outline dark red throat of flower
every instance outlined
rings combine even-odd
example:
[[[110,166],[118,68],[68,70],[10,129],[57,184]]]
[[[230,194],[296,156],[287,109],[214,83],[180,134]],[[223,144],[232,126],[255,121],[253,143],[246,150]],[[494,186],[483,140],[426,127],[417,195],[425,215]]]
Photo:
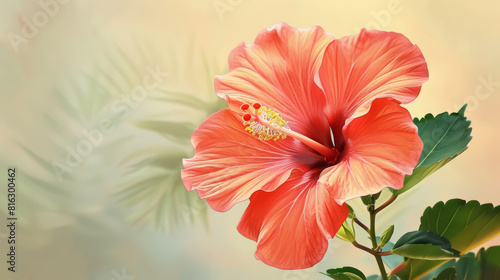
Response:
[[[288,121],[284,120],[277,112],[258,103],[256,103],[251,106],[248,104],[241,105],[240,109],[245,113],[243,116],[243,123],[246,131],[264,141],[271,140],[277,141],[281,139],[285,139],[288,136],[293,138],[303,143],[316,151],[325,157],[325,161],[329,163],[335,163],[339,152],[334,148],[330,148],[290,129],[288,125]]]

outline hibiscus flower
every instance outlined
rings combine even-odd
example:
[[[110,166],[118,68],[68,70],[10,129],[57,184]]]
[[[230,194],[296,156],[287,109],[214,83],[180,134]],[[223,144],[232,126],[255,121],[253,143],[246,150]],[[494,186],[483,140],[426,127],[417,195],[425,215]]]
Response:
[[[328,247],[327,240],[335,235],[349,213],[345,203],[349,199],[380,192],[385,187],[402,188],[405,174],[411,174],[420,157],[422,144],[409,112],[399,105],[414,100],[428,77],[426,62],[419,49],[401,34],[364,29],[357,35],[336,39],[318,26],[307,29],[296,29],[284,24],[279,24],[260,33],[251,45],[240,44],[229,56],[229,73],[215,78],[216,94],[227,101],[229,107],[211,115],[193,134],[192,143],[196,151],[193,158],[184,160],[182,179],[188,190],[196,190],[200,198],[205,199],[212,208],[218,211],[226,211],[238,202],[250,199],[250,203],[239,223],[238,229],[241,234],[257,242],[256,258],[272,266],[284,269],[297,269],[311,267],[322,259]]]

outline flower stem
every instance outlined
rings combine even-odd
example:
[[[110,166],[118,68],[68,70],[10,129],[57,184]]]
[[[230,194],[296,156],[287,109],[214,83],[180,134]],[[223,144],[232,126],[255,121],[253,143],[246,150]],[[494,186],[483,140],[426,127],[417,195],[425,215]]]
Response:
[[[374,210],[374,214],[376,214],[387,207],[388,206],[393,202],[396,200],[397,197],[398,196],[393,194],[387,201],[376,209]]]
[[[409,263],[408,261],[404,261],[392,270],[389,275],[391,277],[401,270],[406,267]]]
[[[373,255],[374,253],[375,252],[371,249],[365,246],[360,244],[355,241],[353,241],[352,244],[356,247],[369,253]]]
[[[372,243],[373,249],[374,250],[378,248],[375,231],[375,223],[376,211],[373,204],[369,207],[370,217],[370,238]],[[379,254],[374,254],[374,256],[376,260],[383,280],[388,280],[387,275],[382,258]]]
[[[356,224],[357,224],[368,233],[370,233],[370,229],[364,224],[356,218],[353,219]]]

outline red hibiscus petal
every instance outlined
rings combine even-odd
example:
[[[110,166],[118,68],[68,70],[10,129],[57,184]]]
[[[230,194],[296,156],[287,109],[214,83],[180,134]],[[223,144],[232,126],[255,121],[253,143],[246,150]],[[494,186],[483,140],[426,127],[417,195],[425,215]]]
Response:
[[[228,109],[224,109],[210,116],[194,133],[192,137],[192,143],[195,148],[195,157],[184,160],[184,168],[181,172],[182,180],[188,190],[195,189],[200,197],[206,200],[212,208],[218,211],[225,211],[232,207],[237,202],[248,199],[252,193],[258,190],[271,191],[286,181],[293,169],[298,168],[304,168],[323,158],[298,141],[291,138],[274,141],[262,141],[245,131],[242,120]]]
[[[337,231],[349,214],[346,205],[339,206],[331,197],[329,203],[325,203],[328,198],[324,197],[324,190],[317,186],[318,171],[310,171],[306,173],[296,171],[291,175],[290,179],[273,192],[258,191],[251,196],[249,205],[238,225],[239,232],[248,238],[258,242],[256,258],[271,266],[283,269],[299,269],[311,267],[317,263],[323,258],[328,246],[327,238],[334,236]],[[329,221],[325,224],[320,225],[322,219],[328,217]],[[328,235],[323,231],[328,227]]]
[[[367,114],[354,119],[344,127],[343,131],[346,141],[346,145],[337,164],[323,171],[319,180],[320,185],[327,187],[340,205],[350,199],[379,192],[386,187],[398,189],[402,188],[405,175],[411,173],[418,162],[422,151],[423,145],[418,135],[417,128],[414,124],[408,111],[400,106],[398,102],[390,99],[377,99],[372,102],[370,110]]]
[[[227,100],[230,108],[237,112],[242,104],[248,104],[259,103],[280,113],[283,118],[288,121],[291,129],[323,144],[331,146],[331,140],[328,123],[323,111],[325,104],[325,97],[322,91],[314,82],[314,77],[320,66],[325,48],[333,39],[332,35],[325,32],[322,28],[317,26],[307,29],[295,29],[283,23],[261,32],[253,43],[249,45],[241,44],[229,55],[230,73],[216,78],[215,87],[217,94]]]
[[[326,114],[333,129],[337,141],[342,128],[346,119],[366,113],[370,106],[371,101],[377,98],[392,98],[401,103],[408,103],[415,99],[419,93],[423,83],[428,80],[428,71],[426,62],[419,48],[411,43],[403,34],[364,29],[357,35],[334,40],[327,48],[325,52],[323,62],[316,77],[316,82],[324,89],[327,100]]]

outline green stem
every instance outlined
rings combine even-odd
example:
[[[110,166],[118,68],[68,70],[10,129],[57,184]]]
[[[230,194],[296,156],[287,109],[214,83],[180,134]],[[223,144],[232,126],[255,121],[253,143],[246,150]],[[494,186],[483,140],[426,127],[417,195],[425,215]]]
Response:
[[[377,245],[375,230],[375,221],[376,213],[374,208],[374,204],[369,207],[370,217],[370,237],[372,244],[374,250],[378,248],[378,243]],[[380,255],[376,254],[374,256],[376,260],[383,280],[388,280],[387,275],[382,258]]]

